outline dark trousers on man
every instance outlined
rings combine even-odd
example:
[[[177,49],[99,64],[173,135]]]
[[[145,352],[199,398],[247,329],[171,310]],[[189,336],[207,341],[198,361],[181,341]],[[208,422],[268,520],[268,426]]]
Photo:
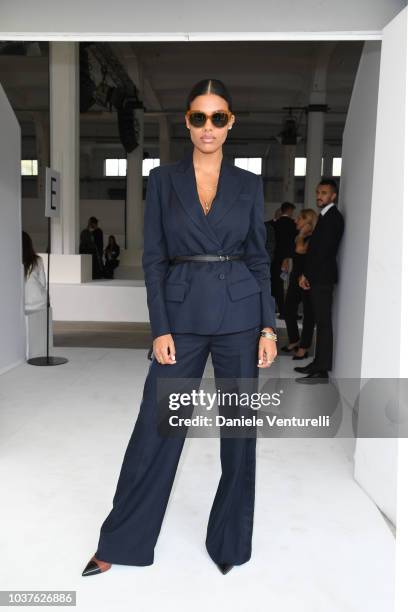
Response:
[[[113,563],[131,565],[151,565],[154,560],[154,550],[159,534],[185,439],[183,436],[168,437],[159,435],[157,427],[157,389],[158,379],[183,379],[179,386],[186,393],[185,379],[202,379],[207,359],[211,353],[214,370],[216,391],[220,379],[258,379],[257,355],[260,327],[239,332],[220,335],[203,335],[184,333],[172,333],[176,350],[176,365],[159,364],[153,357],[145,383],[139,414],[124,457],[111,512],[102,524],[96,557],[101,560]],[[209,517],[205,544],[209,555],[215,563],[242,564],[250,560],[255,492],[256,435],[252,437],[220,437],[221,450],[220,455],[222,472]]]
[[[103,268],[102,255],[99,251],[94,251],[92,254],[92,278],[94,279],[98,279],[103,278]]]
[[[330,371],[332,368],[333,342],[332,313],[332,305],[334,284],[311,284],[310,295],[316,326],[316,348],[314,360],[311,364],[314,371]]]
[[[288,343],[290,344],[298,342],[300,338],[299,347],[301,348],[308,349],[312,342],[314,327],[314,317],[312,305],[310,297],[310,290],[302,290],[298,283],[298,278],[291,274],[285,300],[284,308],[285,314],[285,320],[288,336]],[[297,319],[298,311],[298,307],[301,302],[303,306],[303,313],[302,332],[300,337],[299,332]]]

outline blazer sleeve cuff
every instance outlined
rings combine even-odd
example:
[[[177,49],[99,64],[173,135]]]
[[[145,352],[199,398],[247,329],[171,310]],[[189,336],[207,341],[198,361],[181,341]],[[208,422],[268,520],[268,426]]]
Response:
[[[262,291],[261,295],[262,307],[262,327],[272,327],[276,329],[275,301],[275,300],[271,293],[271,289],[270,282],[266,281],[266,287]]]

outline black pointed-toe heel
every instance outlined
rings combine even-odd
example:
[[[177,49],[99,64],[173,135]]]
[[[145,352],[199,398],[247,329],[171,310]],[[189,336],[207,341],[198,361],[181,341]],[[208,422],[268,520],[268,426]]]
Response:
[[[227,574],[234,566],[229,564],[218,564],[218,563],[216,564],[218,568],[223,575]]]
[[[88,563],[82,573],[82,576],[87,576],[101,573],[106,571],[111,568],[111,564],[107,562],[102,561],[93,556]]]

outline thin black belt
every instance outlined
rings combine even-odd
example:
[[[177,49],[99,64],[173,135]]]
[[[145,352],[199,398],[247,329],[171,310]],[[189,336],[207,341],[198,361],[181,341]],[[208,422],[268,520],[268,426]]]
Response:
[[[225,261],[242,259],[244,257],[241,255],[220,255],[207,254],[203,255],[193,255],[177,256],[169,260],[172,263],[180,263],[184,261],[197,261],[202,262],[221,261]]]

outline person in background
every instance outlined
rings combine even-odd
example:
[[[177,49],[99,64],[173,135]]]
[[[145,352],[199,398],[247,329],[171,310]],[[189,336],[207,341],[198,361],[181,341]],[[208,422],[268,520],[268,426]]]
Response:
[[[295,205],[289,202],[284,202],[281,206],[281,215],[274,223],[276,243],[274,258],[271,264],[271,290],[279,310],[279,318],[284,318],[284,284],[281,276],[282,272],[287,272],[289,267],[289,260],[293,253],[293,247],[297,231],[295,222],[292,217],[295,209]]]
[[[108,244],[104,251],[105,264],[104,265],[104,278],[113,278],[113,270],[119,266],[119,261],[120,247],[117,243],[114,236],[110,235],[108,240]]]
[[[312,342],[314,326],[314,318],[310,298],[310,293],[299,286],[299,278],[303,272],[304,261],[308,246],[309,240],[312,234],[317,221],[317,213],[312,209],[303,209],[300,213],[296,220],[296,225],[298,233],[295,239],[295,249],[292,259],[293,264],[289,280],[289,284],[285,301],[285,320],[288,336],[288,345],[280,349],[284,352],[290,352],[297,349],[293,357],[294,361],[308,357],[308,349]],[[301,338],[299,334],[297,319],[298,305],[302,302],[303,308],[303,320]]]
[[[270,258],[270,262],[272,262],[274,258],[276,243],[274,224],[275,223],[273,219],[271,219],[265,222],[266,236],[266,249]]]
[[[93,216],[89,218],[87,227],[81,233],[79,250],[80,254],[92,254],[92,279],[103,278],[103,232],[98,226],[98,219]]]
[[[47,308],[47,288],[46,277],[42,257],[35,253],[31,237],[24,230],[22,233],[22,258],[24,267],[25,289],[25,314],[35,311],[42,310]]]
[[[309,242],[304,265],[304,272],[299,279],[299,284],[302,289],[309,291],[316,325],[316,350],[314,360],[304,367],[295,367],[296,371],[307,375],[296,379],[296,382],[309,384],[322,383],[328,382],[328,373],[332,368],[333,345],[332,306],[334,286],[338,281],[338,270],[336,257],[344,230],[344,220],[335,203],[338,192],[337,184],[333,179],[323,178],[316,187],[316,197],[317,205],[320,210],[317,223]]]

